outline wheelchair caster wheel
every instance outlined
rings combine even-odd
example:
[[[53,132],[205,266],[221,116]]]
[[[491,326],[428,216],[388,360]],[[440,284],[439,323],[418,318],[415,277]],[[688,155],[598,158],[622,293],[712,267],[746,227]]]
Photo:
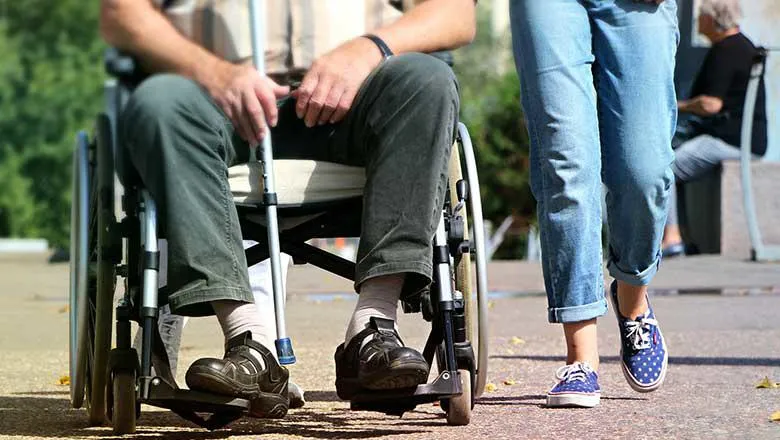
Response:
[[[471,372],[467,369],[458,370],[461,382],[462,390],[462,394],[446,399],[442,400],[441,405],[446,413],[448,425],[457,426],[469,425],[473,406],[472,381],[472,377]]]
[[[135,371],[122,371],[114,373],[110,384],[111,388],[111,392],[108,397],[112,401],[107,403],[107,418],[112,422],[113,432],[117,435],[131,434],[136,432],[136,423],[140,405],[136,402],[136,382]]]

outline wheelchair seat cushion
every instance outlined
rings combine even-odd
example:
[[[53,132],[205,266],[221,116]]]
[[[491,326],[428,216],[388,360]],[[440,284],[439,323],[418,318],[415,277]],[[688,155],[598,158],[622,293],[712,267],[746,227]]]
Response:
[[[319,161],[282,159],[274,161],[275,182],[279,206],[301,206],[306,204],[336,201],[362,196],[366,178],[364,168]],[[260,204],[263,200],[263,190],[262,167],[258,161],[229,167],[229,183],[235,204]]]

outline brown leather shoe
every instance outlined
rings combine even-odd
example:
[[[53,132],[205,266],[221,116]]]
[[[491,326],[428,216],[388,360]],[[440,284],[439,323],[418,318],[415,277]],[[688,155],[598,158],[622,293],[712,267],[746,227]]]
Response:
[[[251,338],[251,332],[248,331],[228,341],[223,359],[205,358],[195,361],[188,370],[185,377],[188,387],[193,390],[247,399],[251,401],[250,416],[261,418],[281,418],[285,416],[289,407],[288,388],[289,371],[280,365],[269,350]],[[262,356],[265,367],[264,369],[249,351],[250,347]]]
[[[396,331],[392,320],[372,317],[368,327],[359,333],[345,346],[341,344],[335,352],[336,374],[336,387],[338,396],[342,399],[349,400],[355,395],[361,392],[374,392],[384,390],[414,389],[417,385],[426,383],[429,373],[429,365],[418,351],[404,346]],[[364,339],[371,337],[369,341],[363,344]]]

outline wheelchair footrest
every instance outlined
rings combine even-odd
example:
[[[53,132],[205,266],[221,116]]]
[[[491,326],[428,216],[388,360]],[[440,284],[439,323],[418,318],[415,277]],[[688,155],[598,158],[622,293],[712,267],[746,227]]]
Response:
[[[440,374],[433,382],[419,386],[413,390],[375,391],[367,390],[354,396],[351,400],[351,410],[374,411],[396,416],[402,416],[405,412],[413,410],[417,405],[435,402],[445,398],[456,396],[462,394],[461,382],[458,373],[446,371]]]
[[[250,400],[177,388],[169,384],[164,380],[158,377],[154,377],[149,381],[148,398],[139,399],[141,403],[169,409],[180,416],[204,428],[212,430],[221,428],[242,417],[250,409]],[[206,413],[211,415],[205,418],[197,414]]]

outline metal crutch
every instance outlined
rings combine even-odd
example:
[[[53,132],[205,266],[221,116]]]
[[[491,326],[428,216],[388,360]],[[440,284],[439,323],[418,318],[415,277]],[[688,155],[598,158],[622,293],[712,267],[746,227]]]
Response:
[[[284,308],[285,300],[284,286],[281,278],[280,251],[277,210],[277,196],[275,190],[275,184],[271,136],[269,131],[263,139],[261,162],[263,173],[263,181],[264,189],[263,200],[266,210],[267,233],[272,276],[277,336],[275,343],[278,357],[280,364],[285,365],[292,364],[296,361],[291,341],[287,336],[286,331]],[[250,8],[250,23],[253,53],[253,64],[261,76],[265,74],[264,42],[265,34],[266,4],[265,0],[249,0]],[[252,145],[250,155],[250,160],[257,160],[257,145]]]

